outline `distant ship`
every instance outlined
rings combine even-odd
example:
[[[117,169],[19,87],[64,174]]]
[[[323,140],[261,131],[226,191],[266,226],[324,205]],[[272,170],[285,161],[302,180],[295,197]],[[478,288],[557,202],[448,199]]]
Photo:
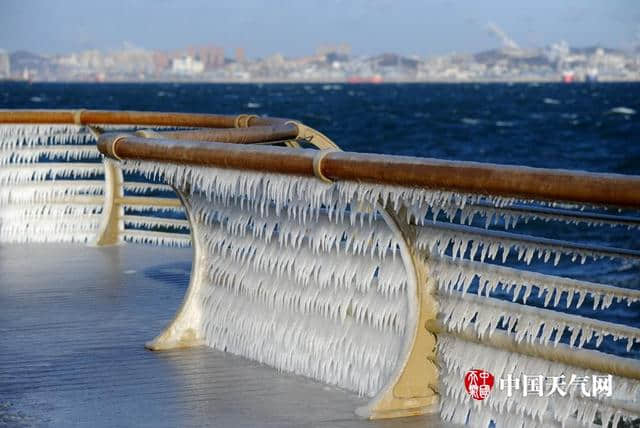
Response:
[[[573,83],[575,79],[575,72],[570,70],[566,71],[565,70],[562,74],[562,82],[565,83]]]
[[[377,75],[369,76],[349,76],[346,83],[355,84],[371,83],[376,84],[383,83],[383,79],[382,76],[375,74]]]

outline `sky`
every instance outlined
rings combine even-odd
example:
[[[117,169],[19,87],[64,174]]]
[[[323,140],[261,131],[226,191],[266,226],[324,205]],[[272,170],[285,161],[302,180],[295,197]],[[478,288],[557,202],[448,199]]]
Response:
[[[212,44],[225,47],[229,56],[235,47],[243,47],[248,57],[262,57],[277,52],[287,56],[299,56],[313,53],[318,45],[328,43],[349,43],[354,54],[363,55],[392,52],[410,55],[430,56],[454,52],[474,52],[499,47],[501,42],[487,31],[487,24],[492,21],[522,47],[539,47],[563,40],[574,46],[598,45],[626,49],[640,43],[640,0],[324,0],[69,0],[0,0],[0,48],[11,51],[24,49],[39,53],[64,53],[94,48],[106,50],[118,49],[127,44],[147,49],[169,50],[187,46]]]

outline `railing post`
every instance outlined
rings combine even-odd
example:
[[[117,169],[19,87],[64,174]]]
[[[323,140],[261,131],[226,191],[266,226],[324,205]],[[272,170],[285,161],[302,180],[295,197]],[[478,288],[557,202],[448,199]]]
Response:
[[[174,186],[174,190],[184,207],[190,228],[193,253],[193,260],[188,289],[181,305],[174,318],[156,338],[144,344],[146,348],[153,351],[159,351],[197,346],[203,343],[199,329],[202,317],[202,306],[197,297],[203,284],[206,268],[205,258],[206,252],[201,240],[202,239],[193,217],[193,212],[183,193]]]
[[[430,277],[424,257],[413,244],[416,232],[400,219],[406,218],[405,212],[396,213],[388,208],[379,208],[378,210],[386,223],[396,237],[407,274],[408,317],[406,337],[400,359],[400,363],[391,378],[371,402],[357,410],[358,415],[372,419],[380,419],[412,416],[439,412],[438,382],[439,378],[436,356],[436,335],[427,329],[427,325],[437,319],[437,304],[433,295],[435,288],[434,279]]]
[[[120,202],[124,196],[123,183],[124,182],[122,170],[114,161],[107,159],[103,159],[104,171],[104,183],[102,221],[95,240],[94,244],[98,246],[113,245],[120,243],[124,226],[122,218],[124,214],[124,210]]]
[[[429,277],[424,255],[415,247],[415,230],[402,220],[407,217],[405,211],[396,212],[377,203],[376,208],[396,238],[408,278],[407,295],[408,299],[407,328],[404,342],[396,369],[386,384],[369,404],[357,410],[358,415],[372,419],[392,418],[439,412],[438,382],[439,378],[436,362],[436,337],[434,333],[427,330],[426,326],[435,321],[437,313],[437,305],[433,294],[435,287],[434,279]],[[156,351],[193,346],[203,343],[198,328],[203,315],[201,305],[197,304],[204,273],[203,246],[189,205],[181,192],[176,190],[186,210],[190,223],[194,253],[191,280],[182,305],[175,317],[159,336],[145,345],[148,349]],[[340,150],[328,137],[298,122],[292,122],[299,128],[299,138],[304,139],[321,150]],[[248,121],[248,117],[240,117],[239,127]],[[299,147],[298,141],[292,141],[290,145]],[[147,138],[155,135],[137,133]]]

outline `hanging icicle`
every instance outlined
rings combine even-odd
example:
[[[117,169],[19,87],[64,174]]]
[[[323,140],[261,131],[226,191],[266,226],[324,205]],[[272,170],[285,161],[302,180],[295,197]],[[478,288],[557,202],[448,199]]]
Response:
[[[478,427],[490,427],[493,420],[496,428],[564,425],[594,426],[597,416],[605,427],[611,421],[615,427],[620,419],[633,420],[639,416],[629,410],[640,400],[640,383],[612,375],[611,395],[584,396],[581,382],[569,383],[573,379],[591,379],[595,376],[607,376],[605,374],[569,366],[559,363],[517,354],[461,340],[443,333],[439,336],[438,353],[441,364],[441,416],[446,421]],[[468,370],[478,368],[491,372],[495,379],[495,384],[487,398],[481,401],[473,400],[465,390],[463,379]],[[524,393],[526,386],[522,383],[525,375],[531,378],[542,375],[545,379],[543,395],[533,392],[529,384],[529,394]],[[566,380],[561,392],[549,393],[551,378]],[[592,385],[586,385],[587,392],[591,391]]]
[[[474,280],[478,279],[477,295],[489,296],[499,290],[512,296],[513,302],[520,298],[526,303],[532,295],[542,298],[544,307],[557,307],[563,297],[565,307],[569,308],[574,302],[579,310],[588,295],[593,299],[593,309],[606,309],[616,302],[624,302],[628,305],[640,301],[640,291],[607,285],[526,271],[502,266],[450,258],[446,256],[442,257],[432,256],[429,260],[433,276],[437,279],[438,289],[444,293],[451,293],[455,291],[467,292]]]
[[[0,125],[0,242],[91,242],[99,226],[104,184],[101,177],[104,172],[94,138],[85,127],[72,125]]]

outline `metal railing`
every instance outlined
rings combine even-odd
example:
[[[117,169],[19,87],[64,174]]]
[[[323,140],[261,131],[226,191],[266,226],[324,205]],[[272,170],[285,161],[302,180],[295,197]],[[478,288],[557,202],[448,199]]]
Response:
[[[174,242],[176,233],[153,230],[151,234],[122,230],[121,224],[175,230],[190,230],[194,248],[194,261],[189,290],[173,322],[147,347],[157,350],[202,343],[373,397],[358,413],[375,419],[440,411],[444,420],[476,426],[530,424],[606,424],[640,418],[640,367],[637,356],[640,333],[636,317],[640,292],[637,288],[640,226],[640,177],[343,152],[322,134],[293,121],[242,116],[211,119],[210,129],[101,133],[97,143],[109,175],[99,227],[104,244],[121,239],[153,243]],[[474,400],[465,390],[464,379],[473,368],[491,371],[498,383],[506,379],[539,376],[566,381],[564,394],[515,393],[510,395],[497,385],[484,401]],[[146,199],[150,192],[161,192],[173,188],[185,209],[187,219],[143,217],[122,207],[177,208],[176,201]],[[170,121],[163,115],[151,125],[202,127],[205,119]],[[609,383],[609,394],[584,392],[586,378]],[[97,119],[87,113],[65,113],[64,118]],[[118,114],[119,123],[131,124],[131,113]],[[135,185],[123,179],[122,171],[141,180]],[[124,195],[126,187],[143,195]],[[40,119],[42,113],[22,113]],[[73,150],[70,159],[84,155]],[[622,282],[614,272],[624,272]]]
[[[121,130],[147,135],[157,130],[172,138],[209,139],[239,143],[282,141],[294,146],[297,140],[310,132],[302,125],[283,120],[246,115],[233,116],[197,114],[122,111],[67,110],[0,110],[0,242],[82,242],[109,246],[123,241],[184,246],[190,245],[189,227],[181,204],[171,187],[136,176],[135,171],[122,171],[116,163],[103,162],[96,146],[96,136],[107,130]]]

